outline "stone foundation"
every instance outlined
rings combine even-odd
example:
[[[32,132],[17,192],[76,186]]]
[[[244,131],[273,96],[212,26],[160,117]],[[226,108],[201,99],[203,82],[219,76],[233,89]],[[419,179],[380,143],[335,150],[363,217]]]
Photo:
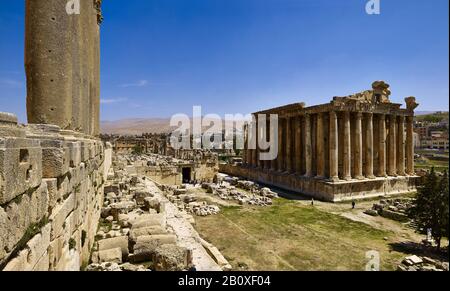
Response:
[[[81,266],[89,261],[90,251],[93,245],[103,200],[103,191],[105,176],[111,163],[111,147],[105,149],[101,141],[79,133],[62,130],[58,127],[49,125],[18,125],[16,116],[0,112],[0,270],[17,271],[80,270]]]
[[[416,191],[416,184],[415,182],[417,177],[411,176],[380,178],[361,180],[357,180],[332,182],[327,180],[311,178],[283,173],[260,170],[256,169],[230,165],[222,165],[220,167],[220,172],[234,176],[242,177],[260,183],[273,186],[317,199],[329,202],[336,202],[385,196],[405,194]]]

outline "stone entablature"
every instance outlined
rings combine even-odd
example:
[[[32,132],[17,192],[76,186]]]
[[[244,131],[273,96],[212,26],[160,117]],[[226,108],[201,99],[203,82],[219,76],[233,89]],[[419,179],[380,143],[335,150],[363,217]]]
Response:
[[[20,125],[13,114],[0,113],[0,270],[18,271],[33,270],[45,271],[50,270],[79,270],[83,262],[88,262],[98,224],[103,198],[103,188],[105,177],[111,162],[104,159],[111,158],[111,148],[105,148],[100,140],[72,131],[65,131],[56,126],[48,125]]]
[[[309,187],[308,182],[312,185],[322,184],[331,185],[341,185],[343,181],[352,182],[402,177],[413,181],[415,177],[414,166],[414,155],[413,126],[414,110],[418,105],[413,97],[406,98],[406,109],[401,108],[401,104],[390,103],[389,98],[390,94],[389,85],[382,81],[378,81],[373,84],[373,89],[345,97],[336,97],[328,104],[306,107],[304,103],[299,103],[254,113],[254,115],[262,115],[277,114],[279,119],[278,136],[279,155],[277,159],[272,161],[259,161],[259,150],[245,149],[244,154],[244,167],[251,169],[246,175],[255,178],[254,173],[269,173],[269,175],[257,175],[258,181],[323,198],[333,201],[333,191],[337,191],[336,187]],[[411,183],[407,182],[407,187],[392,190],[396,193],[412,191]],[[378,194],[385,195],[383,183],[379,183]],[[363,189],[356,194],[349,192],[347,196],[360,196],[364,193]],[[302,187],[293,186],[300,178],[302,182]],[[277,176],[292,176],[295,180],[281,178]],[[276,173],[277,179],[273,180]],[[366,188],[372,192],[372,188]]]

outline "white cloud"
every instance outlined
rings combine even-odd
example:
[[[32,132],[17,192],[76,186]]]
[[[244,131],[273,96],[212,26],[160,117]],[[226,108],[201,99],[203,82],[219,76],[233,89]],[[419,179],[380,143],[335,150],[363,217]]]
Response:
[[[150,83],[146,80],[140,80],[134,83],[121,84],[123,85],[119,86],[125,88],[130,87],[144,87],[148,85]]]
[[[128,100],[127,98],[115,98],[111,99],[101,99],[100,103],[104,105],[114,104],[124,102]]]
[[[7,78],[4,78],[0,79],[0,86],[4,87],[8,87],[19,88],[23,87],[24,83],[21,81]]]

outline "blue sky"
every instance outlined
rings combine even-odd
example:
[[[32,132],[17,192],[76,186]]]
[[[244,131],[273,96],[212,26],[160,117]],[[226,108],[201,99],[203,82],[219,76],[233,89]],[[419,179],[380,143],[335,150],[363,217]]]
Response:
[[[449,82],[449,61],[448,0],[381,0],[381,15],[366,15],[365,0],[119,0],[105,0],[103,7],[105,20],[102,26],[102,93],[102,121],[136,117],[168,117],[176,113],[191,113],[193,105],[203,105],[203,113],[245,113],[296,102],[305,102],[310,105],[328,102],[334,96],[341,96],[368,89],[374,80],[385,80],[392,85],[392,101],[401,102],[408,96],[416,96],[421,104],[420,110],[448,110]],[[24,0],[0,0],[0,111],[15,112],[22,122],[26,122],[25,103],[26,93],[23,61],[24,29]]]

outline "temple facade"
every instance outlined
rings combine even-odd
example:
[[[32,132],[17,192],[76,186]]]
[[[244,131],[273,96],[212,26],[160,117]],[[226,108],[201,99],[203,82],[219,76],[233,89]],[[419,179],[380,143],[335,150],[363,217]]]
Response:
[[[418,105],[414,97],[406,98],[406,109],[401,108],[401,104],[391,103],[389,99],[390,94],[389,85],[382,81],[376,81],[371,90],[345,97],[335,97],[330,103],[306,108],[304,103],[294,104],[254,113],[255,116],[267,115],[266,120],[270,120],[269,115],[276,114],[279,118],[278,142],[279,152],[277,160],[267,161],[259,159],[260,150],[244,149],[244,165],[237,167],[229,165],[221,167],[224,172],[303,194],[327,201],[338,201],[407,193],[415,190],[414,152],[413,129],[414,110]]]

